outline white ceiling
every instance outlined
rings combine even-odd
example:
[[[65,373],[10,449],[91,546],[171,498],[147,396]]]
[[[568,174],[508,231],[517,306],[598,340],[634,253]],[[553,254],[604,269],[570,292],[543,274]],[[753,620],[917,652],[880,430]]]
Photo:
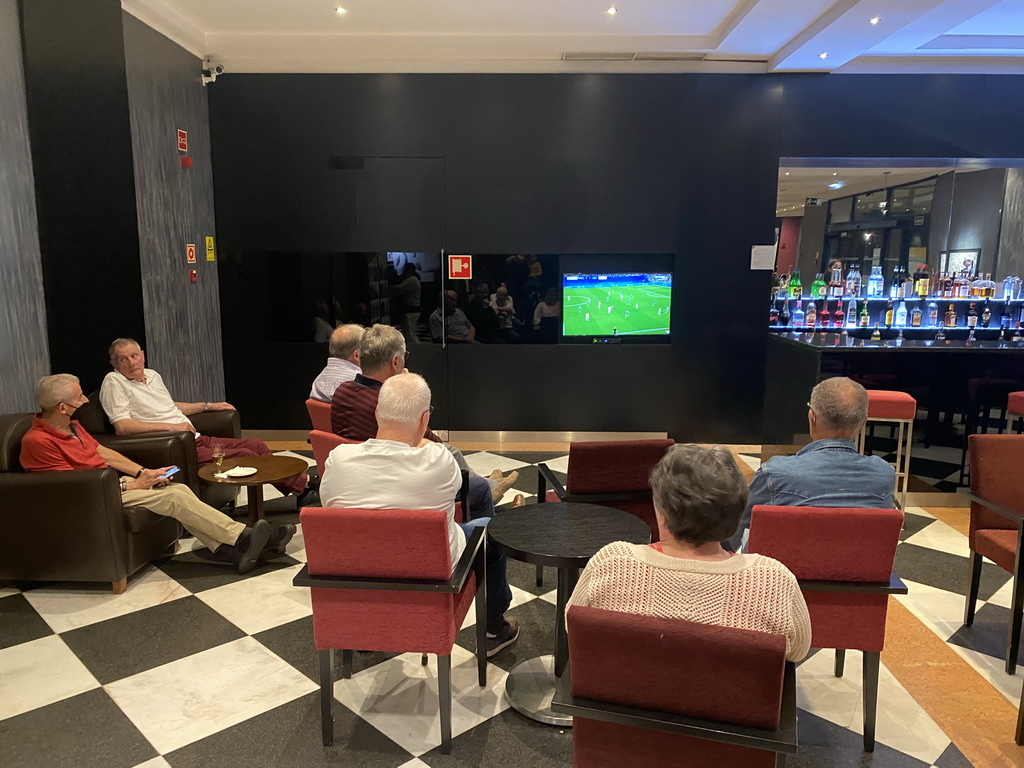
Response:
[[[820,198],[824,201],[913,182],[955,170],[951,164],[933,166],[891,167],[845,167],[829,165],[818,167],[802,167],[784,166],[779,169],[778,194],[776,216],[803,216],[806,198]],[[828,185],[834,182],[843,182],[843,188],[832,190]]]
[[[123,8],[200,56],[212,56],[230,72],[712,72],[836,71],[841,72],[969,72],[1024,73],[1024,0],[597,0],[256,0],[122,0]],[[605,12],[612,4],[618,8],[614,17]]]

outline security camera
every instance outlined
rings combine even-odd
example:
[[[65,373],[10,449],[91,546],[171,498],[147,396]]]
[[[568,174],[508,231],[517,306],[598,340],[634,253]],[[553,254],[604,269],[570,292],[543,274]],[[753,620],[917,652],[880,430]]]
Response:
[[[225,72],[223,65],[215,63],[212,59],[208,58],[203,60],[202,79],[202,83],[205,85],[216,81],[217,77]]]

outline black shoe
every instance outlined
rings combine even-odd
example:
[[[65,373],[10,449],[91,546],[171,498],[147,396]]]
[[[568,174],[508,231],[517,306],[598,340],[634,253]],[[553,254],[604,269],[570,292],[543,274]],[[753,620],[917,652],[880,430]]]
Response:
[[[296,507],[299,511],[304,507],[316,507],[320,506],[320,498],[317,490],[311,487],[307,487],[303,492],[296,497]]]
[[[235,543],[235,553],[237,560],[237,569],[239,574],[246,574],[254,568],[260,555],[265,548],[271,536],[272,528],[266,520],[259,520],[251,528],[247,528]]]
[[[264,550],[260,556],[261,558],[282,556],[286,554],[286,547],[296,532],[296,526],[292,524],[273,525],[271,534]]]
[[[317,470],[315,466],[311,466],[307,472],[307,489],[319,490],[320,484],[320,478]]]
[[[517,641],[520,633],[518,622],[515,616],[504,620],[503,624],[497,631],[492,633],[489,627],[486,636],[486,644],[487,648],[486,653],[487,658],[491,658],[499,652]]]

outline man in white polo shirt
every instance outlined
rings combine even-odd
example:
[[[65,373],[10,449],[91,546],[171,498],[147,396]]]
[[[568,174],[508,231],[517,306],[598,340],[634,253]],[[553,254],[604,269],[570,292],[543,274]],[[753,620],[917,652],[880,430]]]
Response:
[[[118,338],[109,347],[110,362],[114,370],[106,375],[100,388],[99,399],[117,434],[122,435],[166,431],[197,431],[187,416],[206,411],[235,410],[228,402],[174,402],[159,373],[145,367],[145,355],[139,344],[131,338]],[[218,444],[223,446],[226,458],[271,454],[270,449],[263,441],[256,439],[214,437],[196,434],[197,457],[200,463],[211,463],[213,446]],[[308,488],[308,476],[304,473],[274,485],[283,493],[295,493],[299,508],[315,503],[315,491]]]
[[[486,525],[490,518],[477,518],[466,523],[456,523],[454,519],[455,498],[462,484],[461,471],[455,459],[443,444],[424,439],[430,415],[430,390],[425,380],[417,374],[403,373],[387,379],[380,388],[375,414],[378,426],[376,437],[362,443],[340,445],[332,450],[326,462],[320,489],[323,506],[328,508],[442,510],[447,513],[452,567],[464,552],[468,535],[474,528]],[[506,559],[495,548],[487,548],[487,656],[491,657],[517,640],[519,635],[518,621],[504,618],[512,597],[505,575]]]

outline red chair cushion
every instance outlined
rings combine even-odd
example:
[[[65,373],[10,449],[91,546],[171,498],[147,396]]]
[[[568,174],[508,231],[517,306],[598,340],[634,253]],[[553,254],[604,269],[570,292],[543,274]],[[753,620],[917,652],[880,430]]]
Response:
[[[310,432],[309,439],[317,466],[319,475],[322,479],[326,461],[331,451],[340,444],[353,444],[358,442],[341,437],[331,432],[328,424],[327,431],[316,429]]]
[[[1022,468],[1024,464],[1024,435],[969,435],[970,488],[974,494],[997,505],[1019,512],[1024,511]],[[988,529],[1016,531],[1017,526],[1015,522],[972,501],[969,536],[971,550],[980,551],[977,536],[977,532]],[[1012,572],[1013,565],[1004,566]]]
[[[674,443],[671,439],[598,442],[573,442],[570,446],[566,489],[570,494],[601,493],[648,490],[651,469]]]
[[[869,403],[868,418],[907,419],[915,419],[917,410],[917,402],[911,395],[900,391],[876,390],[868,390]]]
[[[871,652],[880,652],[884,646],[889,595],[854,594],[834,592],[804,591],[804,595],[811,621],[812,630],[811,647],[820,648],[854,649]]]
[[[313,429],[331,433],[331,422],[330,418],[331,410],[331,404],[323,402],[310,398],[305,401],[308,414],[310,418]]]
[[[1010,414],[1019,415],[1024,415],[1024,391],[1010,392],[1008,398],[1007,412]]]
[[[778,727],[787,640],[780,635],[576,606],[570,608],[567,620],[573,692],[575,696],[768,729]]]
[[[1015,564],[1017,545],[1017,530],[995,529],[984,529],[976,532],[974,538],[973,549],[982,555],[990,559],[1006,571],[1013,573]]]

